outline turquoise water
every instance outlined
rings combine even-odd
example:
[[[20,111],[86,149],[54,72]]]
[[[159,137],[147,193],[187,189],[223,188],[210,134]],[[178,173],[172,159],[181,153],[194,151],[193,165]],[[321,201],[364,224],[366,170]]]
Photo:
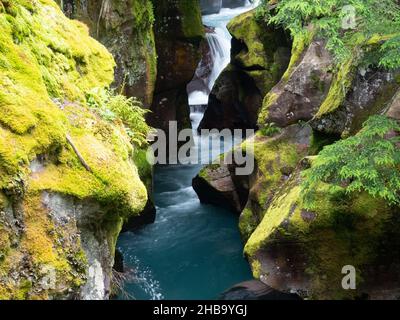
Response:
[[[155,177],[155,200],[157,207],[157,219],[153,225],[149,225],[134,233],[125,233],[119,238],[118,246],[124,256],[126,267],[133,269],[135,279],[126,283],[125,289],[134,299],[215,299],[224,290],[237,283],[251,278],[249,266],[242,256],[243,247],[237,227],[238,217],[232,213],[217,207],[200,204],[194,191],[191,187],[191,180],[199,170],[199,166],[168,166],[156,168]]]
[[[132,299],[215,299],[224,291],[233,285],[252,278],[248,263],[243,257],[243,246],[238,229],[238,216],[224,209],[209,205],[200,204],[197,195],[191,186],[192,180],[201,169],[202,165],[172,165],[155,167],[154,178],[154,198],[157,209],[156,223],[144,227],[134,233],[129,232],[121,235],[117,245],[124,257],[125,267],[130,270],[124,289],[128,295],[119,298]],[[222,57],[215,62],[223,65],[229,62],[230,48],[230,36],[226,28],[227,23],[235,16],[252,8],[249,6],[233,10],[223,9],[220,14],[203,17],[204,24],[215,27]],[[208,137],[198,137],[196,129],[203,115],[193,108],[191,115],[196,148],[208,143]],[[203,160],[209,157],[208,153],[200,155]],[[213,69],[222,70],[221,65],[215,65]],[[219,153],[224,150],[212,150]]]

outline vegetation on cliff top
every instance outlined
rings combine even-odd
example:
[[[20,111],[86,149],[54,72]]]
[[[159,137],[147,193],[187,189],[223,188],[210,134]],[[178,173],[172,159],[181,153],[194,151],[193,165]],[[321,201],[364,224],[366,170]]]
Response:
[[[259,10],[259,16],[267,19],[270,24],[280,25],[287,29],[295,36],[305,31],[305,26],[312,25],[317,31],[317,35],[327,40],[327,48],[331,50],[339,63],[347,60],[351,57],[354,45],[354,36],[361,37],[367,42],[372,38],[377,38],[382,45],[375,55],[374,62],[383,67],[392,69],[400,67],[400,10],[398,2],[394,0],[323,0],[319,1],[309,0],[304,1],[292,0],[286,0],[272,1],[264,0]]]

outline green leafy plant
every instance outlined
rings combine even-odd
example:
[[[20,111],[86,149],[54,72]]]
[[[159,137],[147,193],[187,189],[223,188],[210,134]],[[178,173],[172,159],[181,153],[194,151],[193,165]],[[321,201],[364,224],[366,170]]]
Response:
[[[110,89],[95,88],[86,94],[87,105],[91,108],[105,120],[112,122],[119,120],[124,124],[127,132],[131,139],[131,142],[141,147],[147,144],[147,140],[146,139],[151,129],[147,124],[145,120],[145,115],[150,111],[145,109],[144,110],[142,103],[135,98],[129,98]]]
[[[400,68],[400,8],[397,0],[286,0],[271,1],[264,0],[258,10],[258,18],[263,17],[270,23],[287,29],[294,36],[305,31],[307,26],[313,26],[317,35],[327,40],[327,48],[333,52],[338,64],[349,58],[353,53],[353,46],[360,45],[360,41],[368,44],[373,37],[378,44],[384,43],[381,47],[375,64],[390,69]],[[354,26],[344,28],[343,23],[352,18]],[[353,10],[354,16],[350,16],[346,8]]]
[[[378,115],[370,117],[365,123],[362,130],[355,136],[337,142],[324,148],[312,163],[311,168],[304,171],[302,187],[306,207],[312,208],[315,201],[315,190],[321,182],[330,184],[334,187],[343,187],[348,193],[364,191],[375,197],[383,198],[391,204],[400,205],[400,136],[400,126],[398,122],[384,116]]]
[[[281,132],[281,128],[277,127],[275,123],[269,123],[264,126],[264,127],[260,129],[260,133],[264,136],[268,136],[270,137],[275,135]]]

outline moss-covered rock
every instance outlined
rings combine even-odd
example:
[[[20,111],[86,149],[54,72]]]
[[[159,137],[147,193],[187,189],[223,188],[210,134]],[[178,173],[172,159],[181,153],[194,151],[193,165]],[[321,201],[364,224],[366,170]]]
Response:
[[[393,99],[394,95],[400,87],[400,83],[396,80],[399,74],[399,71],[389,71],[373,67],[366,68],[362,66],[353,65],[350,69],[343,67],[336,76],[331,88],[328,96],[319,109],[311,123],[314,129],[323,133],[333,135],[341,135],[346,136],[355,134],[362,128],[362,124],[367,120],[369,116],[379,113],[386,109]],[[337,91],[344,90],[341,94]],[[343,77],[339,75],[343,73]]]
[[[68,1],[59,1],[65,14],[71,18],[79,20],[85,23],[89,28],[91,36],[103,43],[114,56],[116,63],[114,86],[124,88],[124,93],[128,96],[136,97],[142,101],[147,108],[151,105],[154,91],[157,71],[157,57],[155,45],[153,29],[154,16],[152,0],[115,0],[111,1],[93,0],[70,0]]]
[[[228,29],[232,35],[231,61],[227,68],[223,71],[216,81],[209,98],[209,104],[199,128],[205,129],[216,128],[256,128],[258,113],[264,96],[281,78],[287,67],[289,62],[291,42],[283,30],[271,27],[265,21],[257,19],[256,10],[251,10],[233,19],[228,25]]]
[[[313,41],[306,49],[295,41],[296,46],[293,49],[293,53],[297,52],[299,46],[304,49],[297,61],[292,61],[295,59],[293,56],[289,69],[280,82],[268,93],[264,99],[263,106],[259,116],[259,124],[262,128],[265,124],[274,123],[280,127],[284,127],[298,122],[311,120],[328,94],[332,79],[332,75],[330,71],[333,62],[330,54],[325,48],[324,41]]]
[[[274,288],[286,292],[296,292],[304,297],[315,299],[338,299],[362,297],[377,298],[395,298],[398,294],[399,282],[398,273],[400,264],[398,253],[400,243],[398,237],[394,235],[399,224],[398,209],[387,206],[383,200],[375,199],[364,193],[347,194],[343,188],[322,184],[314,191],[317,199],[314,208],[310,210],[304,207],[300,184],[300,169],[276,192],[264,215],[262,220],[245,245],[245,254],[249,257],[255,277]],[[356,290],[345,290],[342,286],[342,268],[347,265],[356,267]]]
[[[242,237],[245,241],[249,238],[255,229],[262,220],[267,209],[275,193],[286,180],[290,177],[300,160],[308,153],[311,141],[311,128],[308,126],[294,125],[284,129],[271,137],[263,136],[260,132],[254,140],[245,142],[246,143],[254,143],[254,152],[256,167],[254,172],[250,178],[249,187],[249,196],[245,207],[241,214],[239,222],[239,227]]]
[[[154,1],[156,46],[158,55],[158,64],[157,68],[158,72],[154,99],[148,119],[151,125],[154,127],[162,129],[167,132],[169,121],[178,121],[178,128],[187,128],[191,126],[189,117],[188,98],[186,90],[187,84],[192,80],[201,57],[200,45],[204,38],[204,28],[202,22],[200,9],[198,1],[192,0],[175,0],[171,1]]]
[[[119,123],[106,122],[90,111],[86,103],[86,93],[96,87],[108,87],[113,80],[114,59],[104,47],[89,36],[88,28],[80,22],[68,20],[53,1],[45,0],[33,2],[0,0],[0,11],[0,89],[0,227],[2,235],[0,239],[0,298],[9,299],[70,297],[68,298],[106,298],[108,294],[115,243],[124,219],[140,213],[147,201],[146,189],[139,177],[133,157],[133,147],[123,126]],[[86,245],[88,240],[98,245]]]

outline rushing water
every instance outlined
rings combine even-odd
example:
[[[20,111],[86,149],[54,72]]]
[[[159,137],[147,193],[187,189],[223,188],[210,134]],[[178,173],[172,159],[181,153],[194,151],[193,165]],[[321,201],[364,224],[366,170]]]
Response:
[[[208,94],[214,85],[216,80],[225,67],[229,64],[230,60],[231,36],[227,29],[227,25],[229,21],[240,14],[245,12],[255,7],[258,2],[257,0],[252,4],[248,4],[247,6],[234,9],[228,9],[226,8],[222,9],[220,13],[209,15],[203,17],[203,22],[206,26],[214,28],[214,32],[206,34],[206,39],[208,43],[210,50],[213,63],[212,71],[207,81],[208,92],[204,91],[195,91],[189,93],[189,105],[206,105],[208,102]]]
[[[251,278],[250,269],[242,254],[243,248],[238,229],[238,217],[231,212],[214,206],[201,204],[191,185],[192,179],[201,170],[201,165],[171,165],[155,167],[154,196],[157,212],[156,223],[144,227],[133,233],[129,232],[121,235],[117,246],[123,254],[126,267],[131,270],[132,277],[125,282],[125,291],[129,294],[129,298],[142,299],[216,299],[220,293],[237,283]],[[215,34],[208,37],[214,62],[213,71],[208,81],[211,88],[219,74],[229,62],[230,50],[230,36],[226,28],[227,23],[235,16],[251,8],[251,6],[232,10],[223,9],[220,14],[205,16],[203,20],[206,25],[215,27]],[[203,115],[201,108],[193,105],[205,105],[208,99],[207,92],[190,93],[191,117],[196,147],[208,142],[208,137],[198,137],[196,129]],[[201,155],[203,159],[209,155]]]

